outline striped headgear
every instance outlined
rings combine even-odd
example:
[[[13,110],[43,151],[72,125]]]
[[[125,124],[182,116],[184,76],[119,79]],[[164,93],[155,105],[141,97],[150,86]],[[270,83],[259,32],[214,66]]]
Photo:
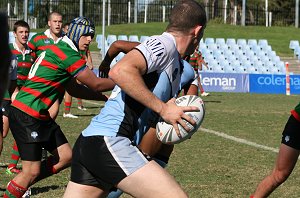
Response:
[[[67,35],[74,43],[78,48],[78,46],[80,37],[84,35],[90,35],[93,39],[95,32],[95,27],[93,22],[87,18],[85,17],[77,17],[71,21],[67,34]]]

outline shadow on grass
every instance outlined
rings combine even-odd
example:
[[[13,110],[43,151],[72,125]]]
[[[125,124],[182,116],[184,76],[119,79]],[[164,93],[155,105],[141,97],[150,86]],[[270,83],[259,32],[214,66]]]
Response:
[[[36,195],[40,193],[44,193],[49,191],[51,190],[55,190],[61,188],[61,186],[55,185],[50,185],[52,186],[38,187],[31,187],[31,195]]]
[[[73,114],[79,117],[86,117],[95,116],[99,114],[97,113],[93,113],[89,114]]]
[[[222,103],[222,101],[212,100],[208,101],[210,100],[205,100],[204,103]]]

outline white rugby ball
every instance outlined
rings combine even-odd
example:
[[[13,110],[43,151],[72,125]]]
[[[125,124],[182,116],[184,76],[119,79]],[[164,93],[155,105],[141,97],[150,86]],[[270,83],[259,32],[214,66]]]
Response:
[[[167,123],[162,120],[159,121],[156,126],[156,133],[157,137],[162,143],[167,144],[176,144],[188,139],[197,131],[201,124],[204,118],[205,114],[205,108],[203,100],[199,97],[194,95],[186,95],[180,97],[176,99],[175,103],[179,106],[195,106],[199,108],[199,111],[186,112],[184,113],[188,115],[194,119],[196,123],[196,125],[192,126],[189,122],[185,121],[191,130],[188,133],[179,123],[178,125],[181,136],[179,138],[173,126]]]

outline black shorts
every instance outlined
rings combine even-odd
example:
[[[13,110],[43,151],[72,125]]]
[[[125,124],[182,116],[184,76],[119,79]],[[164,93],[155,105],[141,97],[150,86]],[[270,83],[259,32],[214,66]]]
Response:
[[[281,143],[298,150],[300,150],[300,122],[292,115],[291,115],[288,120],[285,126],[284,130],[282,134],[282,139]]]
[[[42,156],[42,148],[46,149],[47,151],[51,152],[60,146],[68,142],[65,136],[58,125],[52,119],[45,121],[34,118],[14,107],[11,107],[9,113],[9,122],[12,123],[10,126],[11,131],[16,141],[20,154],[22,160],[37,161],[41,160]]]
[[[71,181],[79,184],[93,186],[101,188],[102,190],[109,191],[115,190],[115,186],[123,179],[148,163],[149,157],[143,154],[137,147],[132,145],[131,141],[125,137],[117,137],[95,136],[84,137],[80,135],[73,148],[73,153],[71,169]]]
[[[2,112],[4,116],[8,117],[9,107],[10,109],[11,100],[2,100]]]

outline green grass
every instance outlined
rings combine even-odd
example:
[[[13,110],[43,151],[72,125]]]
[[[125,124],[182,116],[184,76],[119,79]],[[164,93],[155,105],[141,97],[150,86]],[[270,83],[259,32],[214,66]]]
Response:
[[[276,157],[276,153],[247,145],[230,140],[199,130],[191,139],[176,145],[167,169],[177,180],[189,194],[191,198],[197,198],[201,197],[210,198],[227,198],[248,197],[254,190],[259,181],[267,174],[271,171],[274,161]],[[295,96],[234,93],[212,93],[211,96],[203,98],[206,106],[206,116],[202,126],[203,128],[225,133],[225,134],[274,148],[278,148],[281,140],[281,132],[290,114],[290,110],[299,102],[299,98]],[[57,120],[72,145],[79,134],[89,123],[92,117],[97,114],[103,103],[97,105],[85,102],[85,106],[88,107],[88,111],[79,111],[76,107],[75,100],[71,111],[75,114],[81,117],[78,119],[66,119],[62,118],[62,108]],[[34,195],[31,197],[61,197],[63,193],[69,177],[70,170],[68,169],[59,174],[44,180],[33,186],[32,190]],[[284,197],[295,198],[299,197],[300,168],[298,164],[288,180],[272,194],[271,198],[280,198]],[[9,160],[9,154],[12,138],[10,134],[5,140],[4,150],[1,157],[1,162],[6,164]],[[0,167],[0,186],[3,188],[12,177],[5,174],[5,166]]]
[[[209,37],[216,38],[230,38],[261,39],[267,39],[269,43],[279,56],[293,56],[292,52],[289,48],[289,44],[290,40],[296,40],[299,38],[300,30],[294,27],[283,27],[275,26],[271,27],[257,26],[237,26],[225,24],[217,24],[209,21],[203,38]],[[148,24],[140,23],[136,24],[132,23],[130,24],[112,25],[106,27],[106,35],[111,34],[119,35],[123,34],[130,35],[145,35],[149,36],[157,34],[161,34],[165,29],[168,23],[146,23]],[[94,40],[90,47],[91,51],[100,51],[97,48],[97,44]],[[96,30],[96,34],[102,34],[102,27],[97,25]],[[34,31],[42,31],[42,29],[37,30],[31,30]]]

